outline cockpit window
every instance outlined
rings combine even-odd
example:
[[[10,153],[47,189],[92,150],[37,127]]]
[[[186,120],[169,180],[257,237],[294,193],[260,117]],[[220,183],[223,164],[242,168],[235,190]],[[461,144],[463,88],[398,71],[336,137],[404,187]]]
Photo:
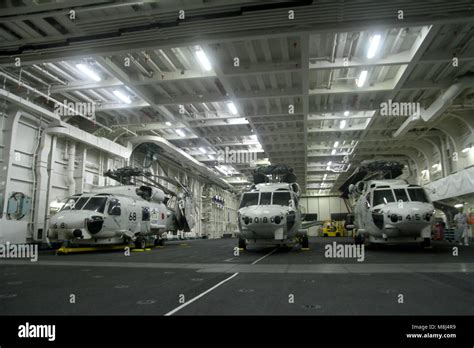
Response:
[[[81,210],[84,205],[88,201],[90,197],[82,197],[81,199],[80,197],[72,209],[73,210]]]
[[[289,202],[291,199],[290,193],[288,192],[274,192],[273,195],[273,205],[278,205],[289,206]]]
[[[396,197],[396,201],[400,201],[407,202],[409,201],[408,196],[405,189],[394,189],[395,197]]]
[[[112,198],[109,204],[107,213],[110,215],[115,216],[120,216],[121,214],[121,204],[119,200],[115,198]]]
[[[271,192],[262,192],[260,195],[260,201],[259,205],[270,205],[271,203]]]
[[[105,205],[107,201],[107,197],[92,197],[87,203],[84,207],[83,210],[89,210],[102,213],[104,212]]]
[[[408,191],[411,201],[416,201],[420,202],[429,203],[429,201],[424,190],[421,188],[408,188]]]
[[[81,197],[72,208],[72,210],[81,210],[82,208],[89,199],[91,197]]]
[[[375,190],[374,193],[373,202],[373,206],[377,206],[376,205],[389,203],[395,201],[394,198],[392,190],[385,190],[381,189],[383,190]]]
[[[82,208],[89,198],[90,197],[75,197],[73,196],[68,198],[64,201],[66,202],[61,209],[61,211],[70,210],[79,210]]]
[[[64,204],[60,210],[62,211],[67,210],[71,210],[71,209],[75,204],[79,197],[69,197],[64,200],[63,201]]]
[[[260,193],[244,193],[242,196],[242,198],[241,203],[239,208],[247,207],[249,206],[256,205],[258,204],[259,194]]]

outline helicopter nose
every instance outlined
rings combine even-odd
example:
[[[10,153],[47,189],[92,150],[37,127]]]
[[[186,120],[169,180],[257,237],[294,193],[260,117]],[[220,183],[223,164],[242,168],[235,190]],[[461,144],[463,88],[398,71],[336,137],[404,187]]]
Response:
[[[284,220],[285,215],[283,211],[265,211],[257,213],[248,212],[241,217],[242,222],[245,226],[254,225],[281,225]]]
[[[402,209],[396,209],[398,210],[393,210],[389,215],[390,221],[393,223],[399,222],[403,220],[425,222],[430,222],[432,218],[434,213],[430,210],[426,210],[414,212],[404,212],[400,210]]]

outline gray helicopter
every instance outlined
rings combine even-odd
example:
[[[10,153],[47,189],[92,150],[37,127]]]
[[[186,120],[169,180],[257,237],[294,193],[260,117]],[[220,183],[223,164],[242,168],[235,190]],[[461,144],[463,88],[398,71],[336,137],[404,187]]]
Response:
[[[346,181],[340,188],[343,198],[349,201],[349,206],[353,206],[353,225],[348,225],[349,228],[353,228],[354,239],[356,244],[380,244],[419,243],[426,248],[430,245],[431,237],[431,230],[434,219],[435,210],[432,202],[423,187],[409,183],[405,180],[395,179],[402,174],[404,165],[397,162],[377,161],[363,162]]]
[[[255,169],[253,175],[255,184],[247,191],[243,193],[238,211],[239,243],[239,249],[246,249],[248,244],[263,246],[278,246],[283,247],[298,243],[305,249],[309,247],[307,228],[316,224],[317,214],[302,214],[299,203],[300,189],[292,169],[282,165],[278,166],[266,166]],[[270,176],[274,182],[269,182]]]
[[[102,245],[121,244],[133,242],[137,248],[145,248],[147,244],[164,245],[164,232],[181,230],[188,232],[194,227],[195,221],[193,198],[190,191],[183,185],[176,180],[161,176],[154,176],[149,173],[138,168],[125,167],[112,171],[108,171],[103,174],[120,182],[123,186],[111,186],[98,189],[90,193],[77,194],[67,198],[63,201],[64,205],[56,214],[51,217],[48,235],[50,242],[61,242],[67,245]],[[157,179],[165,180],[172,183],[178,188],[177,193],[158,183]]]

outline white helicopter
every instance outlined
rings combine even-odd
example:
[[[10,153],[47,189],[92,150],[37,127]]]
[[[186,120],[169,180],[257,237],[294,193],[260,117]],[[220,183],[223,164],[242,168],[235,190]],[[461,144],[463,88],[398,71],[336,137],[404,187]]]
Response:
[[[67,245],[100,245],[121,244],[134,242],[136,247],[143,249],[151,240],[156,245],[164,245],[163,232],[182,230],[188,233],[194,225],[194,208],[191,194],[185,187],[176,181],[165,177],[156,176],[154,177],[172,182],[180,189],[177,194],[167,189],[153,179],[151,174],[136,168],[125,167],[114,171],[107,171],[105,175],[118,180],[125,186],[113,186],[101,188],[89,193],[74,195],[66,199],[65,203],[58,213],[51,217],[48,235],[50,242],[62,242]],[[133,176],[136,182],[145,183],[140,186],[134,185],[130,180]],[[141,176],[144,180],[137,178]]]
[[[409,184],[406,180],[396,179],[402,172],[404,166],[397,162],[374,161],[363,163],[346,181],[341,187],[342,197],[350,200],[349,205],[353,207],[354,226],[348,225],[349,230],[352,226],[355,243],[360,244],[419,243],[426,248],[430,245],[432,225],[434,221],[435,209],[428,195],[421,186]]]
[[[316,223],[308,219],[317,220],[316,214],[307,214],[303,216],[299,204],[300,188],[296,182],[296,178],[291,169],[285,166],[266,166],[257,168],[254,172],[254,183],[249,191],[243,193],[238,213],[239,239],[239,249],[246,249],[248,244],[263,246],[288,246],[296,242],[300,243],[303,248],[308,248],[309,244],[307,233],[307,229]],[[272,176],[274,180],[279,178],[278,182],[268,183],[268,176]]]

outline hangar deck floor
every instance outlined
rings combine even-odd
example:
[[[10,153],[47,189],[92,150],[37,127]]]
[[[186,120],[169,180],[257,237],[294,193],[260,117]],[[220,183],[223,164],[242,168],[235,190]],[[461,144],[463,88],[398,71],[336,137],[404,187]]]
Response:
[[[432,249],[406,246],[386,246],[366,251],[364,263],[352,259],[329,259],[324,257],[324,244],[333,242],[350,243],[349,238],[310,238],[310,251],[292,250],[252,249],[242,252],[239,257],[232,256],[236,239],[176,241],[167,243],[164,247],[144,252],[133,252],[127,257],[120,251],[56,256],[50,251],[41,252],[37,263],[23,260],[0,260],[0,313],[7,315],[163,315],[207,315],[332,315],[474,315],[474,247],[459,247],[459,256],[452,256],[453,243],[435,242]],[[184,295],[187,302],[183,305],[179,303],[179,294]],[[75,295],[75,304],[69,302],[71,293]],[[289,295],[294,295],[294,303],[289,303]],[[403,303],[398,302],[399,294],[403,295]]]

